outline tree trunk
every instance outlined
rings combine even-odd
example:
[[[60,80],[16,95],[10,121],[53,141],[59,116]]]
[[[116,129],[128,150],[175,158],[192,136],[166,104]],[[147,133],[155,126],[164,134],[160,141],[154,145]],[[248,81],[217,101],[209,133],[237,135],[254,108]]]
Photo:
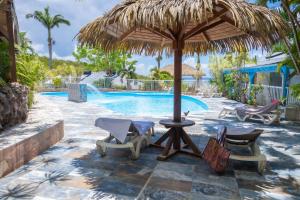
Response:
[[[52,67],[52,47],[53,43],[52,45],[51,29],[49,27],[48,30],[48,44],[49,56],[48,65],[51,70]]]
[[[7,28],[9,36],[8,40],[9,44],[9,48],[10,66],[10,75],[9,77],[11,82],[17,82],[17,74],[16,65],[15,48],[15,36],[13,24],[13,16],[11,10],[12,12],[12,6],[10,2],[8,0],[8,6],[9,10],[6,12],[7,24]]]

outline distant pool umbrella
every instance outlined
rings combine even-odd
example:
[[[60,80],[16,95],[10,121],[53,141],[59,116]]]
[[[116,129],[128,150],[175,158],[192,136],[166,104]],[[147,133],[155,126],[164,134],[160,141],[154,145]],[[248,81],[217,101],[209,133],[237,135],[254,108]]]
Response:
[[[183,54],[190,55],[197,53],[205,54],[211,52],[239,51],[255,48],[267,49],[273,44],[286,35],[287,26],[282,18],[277,14],[264,7],[253,5],[241,0],[126,0],[116,6],[103,16],[98,18],[81,29],[77,37],[80,44],[85,44],[94,47],[100,47],[107,51],[118,49],[138,54],[153,55],[163,50],[170,55],[174,52],[174,108],[173,121],[181,123],[181,88],[182,66],[182,58]]]

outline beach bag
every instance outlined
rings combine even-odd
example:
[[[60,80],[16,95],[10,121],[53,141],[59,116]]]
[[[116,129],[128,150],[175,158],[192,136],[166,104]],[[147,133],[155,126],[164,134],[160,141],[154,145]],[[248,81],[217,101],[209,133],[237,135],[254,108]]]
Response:
[[[227,127],[223,126],[219,129],[218,133],[217,138],[210,138],[204,150],[202,155],[203,159],[207,161],[207,162],[214,171],[219,174],[224,173],[228,165],[229,155],[230,157],[230,151],[227,150],[224,146],[226,135],[226,128]]]

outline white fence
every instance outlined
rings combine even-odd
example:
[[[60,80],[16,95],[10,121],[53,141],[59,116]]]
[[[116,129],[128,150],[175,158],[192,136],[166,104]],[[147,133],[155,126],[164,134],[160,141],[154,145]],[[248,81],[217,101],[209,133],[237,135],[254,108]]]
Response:
[[[265,105],[271,102],[272,100],[277,99],[283,99],[283,88],[281,87],[271,86],[265,85],[261,85],[263,88],[262,92],[257,95],[257,100],[258,104],[263,105]],[[294,104],[300,104],[300,100],[292,96],[290,88],[287,88],[287,96],[285,100],[287,105]]]
[[[129,79],[122,79],[117,81],[111,78],[105,78],[97,81],[92,84],[98,88],[102,88],[116,90],[128,90],[151,91],[167,91],[171,92],[173,90],[174,80],[151,80]],[[208,80],[198,80],[200,81],[192,80],[182,80],[182,92],[186,94],[195,94],[199,93],[206,91],[213,92],[217,89],[212,86]],[[257,96],[257,103],[260,105],[265,105],[269,103],[275,99],[283,99],[283,91],[282,87],[271,86],[265,85],[261,85],[263,89]],[[287,88],[287,93],[286,104],[300,104],[300,100],[292,96],[291,92],[289,88]],[[62,84],[60,88],[67,88],[69,83],[79,82],[78,77],[77,79],[66,77],[68,78],[62,78]],[[58,87],[53,85],[53,80],[48,80],[41,84],[41,88],[46,89]]]
[[[98,88],[106,89],[127,90],[153,91],[173,91],[174,81],[172,80],[152,80],[130,79],[123,79],[103,78],[94,82],[93,85]],[[200,81],[192,80],[182,80],[182,93],[190,93],[194,94],[200,90],[205,90],[212,89],[208,80],[198,80]],[[40,88],[43,89],[68,88],[68,84],[78,82],[80,80],[73,78],[72,79],[63,77],[58,79],[60,79],[60,83],[55,83],[55,79],[51,80],[47,80],[40,84]]]

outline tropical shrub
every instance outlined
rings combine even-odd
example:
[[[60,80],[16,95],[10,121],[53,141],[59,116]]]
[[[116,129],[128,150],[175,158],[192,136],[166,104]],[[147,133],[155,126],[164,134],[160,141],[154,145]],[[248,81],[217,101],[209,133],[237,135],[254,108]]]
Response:
[[[258,94],[263,91],[263,89],[262,85],[253,85],[255,86],[251,86],[250,91],[249,97],[248,100],[248,104],[253,105],[255,105],[256,107],[257,103],[257,94]]]
[[[295,98],[300,99],[300,84],[296,84],[292,86],[291,85],[292,92],[292,96],[297,97]]]
[[[63,86],[63,82],[61,78],[62,77],[56,77],[52,80],[53,82],[53,84],[55,88],[61,88]]]
[[[97,81],[94,81],[93,84],[94,85],[97,87],[104,88],[111,88],[112,86],[112,80],[109,78],[102,78]]]
[[[8,43],[0,40],[0,85],[1,85],[5,84],[8,80],[9,66],[9,60],[8,47]]]
[[[238,101],[245,102],[246,100],[246,96],[248,85],[248,77],[244,74],[243,74],[238,71],[232,71],[232,73],[225,75],[225,92],[228,98]]]
[[[184,92],[188,92],[189,88],[189,85],[184,83],[182,83],[181,86],[181,91]]]
[[[31,90],[35,90],[38,83],[44,79],[46,73],[45,68],[42,63],[41,63],[37,57],[31,55],[21,54],[23,55],[18,55],[17,60],[17,73],[18,81],[22,84],[28,86]]]
[[[18,82],[24,85],[28,86],[29,90],[30,90],[28,100],[28,106],[31,107],[33,103],[34,96],[34,92],[36,89],[37,84],[41,81],[44,80],[46,73],[45,66],[43,66],[43,64],[36,56],[27,54],[21,54],[17,56],[17,76]]]
[[[118,90],[126,90],[126,86],[120,85],[113,85],[113,87],[111,88]]]

